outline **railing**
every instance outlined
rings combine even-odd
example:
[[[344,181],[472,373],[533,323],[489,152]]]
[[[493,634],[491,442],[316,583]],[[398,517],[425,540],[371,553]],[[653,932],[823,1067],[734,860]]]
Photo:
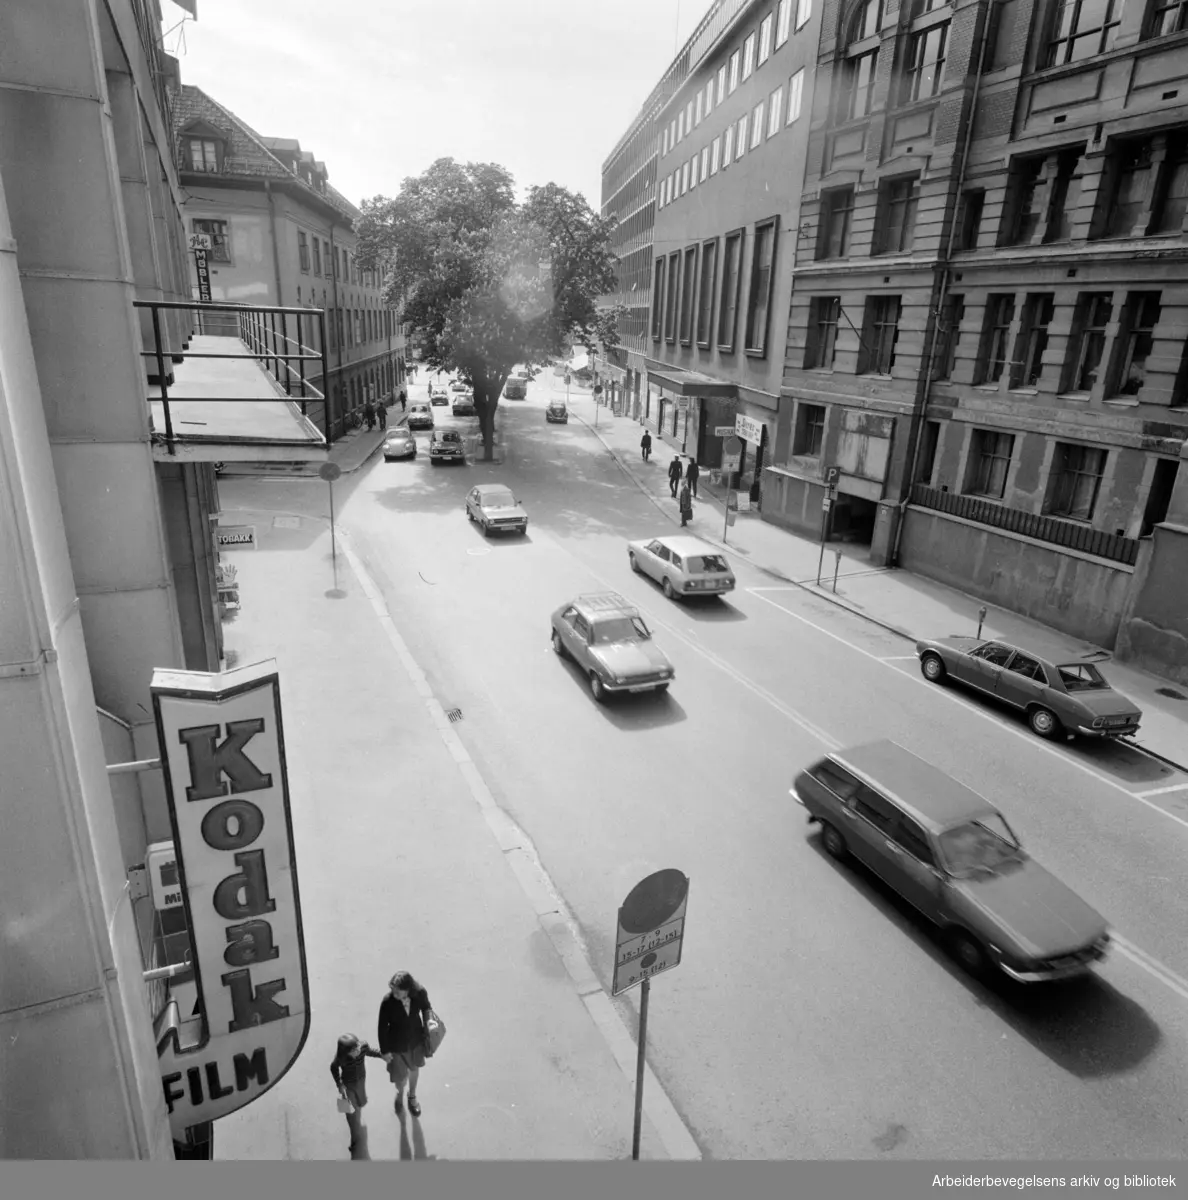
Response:
[[[981,524],[1131,566],[1136,562],[1139,546],[1138,540],[1097,530],[1085,525],[1027,512],[973,496],[951,493],[917,483],[911,490],[911,503],[921,507],[945,513]]]
[[[187,395],[175,398],[175,403],[207,402],[299,403],[302,411],[331,443],[333,423],[325,390],[328,374],[324,309],[236,305],[216,302],[134,301],[134,307],[151,312],[153,348],[140,352],[150,365],[149,380],[159,385],[165,425],[164,438],[171,454],[176,454],[176,436],[173,429],[166,364],[191,359],[248,359],[259,363],[283,389],[284,396],[266,397],[255,395]],[[187,312],[195,334],[238,339],[245,349],[239,352],[196,351],[168,345],[163,338],[163,312]],[[312,384],[314,378],[321,379],[322,390]],[[316,350],[312,338],[316,329]]]

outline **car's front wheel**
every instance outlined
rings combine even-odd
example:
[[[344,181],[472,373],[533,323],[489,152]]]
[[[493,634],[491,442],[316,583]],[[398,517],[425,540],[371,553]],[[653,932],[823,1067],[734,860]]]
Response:
[[[848,851],[844,837],[832,824],[822,820],[821,825],[822,842],[828,854],[836,860],[841,861],[846,858]]]
[[[926,653],[921,659],[921,670],[924,677],[931,682],[940,683],[945,679],[947,672],[945,665],[939,656],[934,653]]]
[[[1062,731],[1061,723],[1052,711],[1040,705],[1031,709],[1028,715],[1031,728],[1038,736],[1048,739],[1056,738]]]
[[[483,521],[482,526],[482,531],[485,538],[489,538],[491,535],[491,528],[489,523]]]
[[[959,929],[950,934],[950,944],[954,957],[972,976],[981,977],[985,975],[989,964],[989,959],[982,945],[971,935]]]
[[[640,573],[640,568],[634,554],[629,552],[629,563],[633,572]]]
[[[664,596],[668,599],[674,599],[675,593],[669,578],[665,577],[662,583],[662,588]]]
[[[560,657],[565,658],[565,652],[561,637],[558,632],[554,629],[551,635],[551,641],[554,652]]]
[[[590,688],[593,698],[599,703],[604,703],[607,697],[607,693],[602,681],[596,672],[590,672]]]

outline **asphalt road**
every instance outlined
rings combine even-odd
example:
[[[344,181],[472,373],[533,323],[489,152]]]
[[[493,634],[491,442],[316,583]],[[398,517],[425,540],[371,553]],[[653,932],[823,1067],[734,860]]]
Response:
[[[636,489],[583,424],[546,425],[543,410],[552,377],[531,384],[527,402],[500,402],[508,458],[502,465],[431,466],[424,433],[417,461],[386,464],[379,458],[338,486],[335,505],[442,703],[463,713],[456,727],[498,800],[534,840],[544,864],[582,926],[599,972],[609,991],[615,911],[630,888],[653,869],[677,866],[692,880],[682,965],[654,982],[649,1023],[649,1060],[708,1158],[1180,1158],[1188,1146],[1188,896],[1188,813],[1135,796],[1167,779],[1158,764],[1125,748],[1050,745],[976,699],[925,683],[904,641],[735,560],[739,588],[726,603],[673,604],[627,566],[625,541],[673,530],[673,521]],[[889,735],[1000,805],[1033,855],[1108,916],[1121,944],[1091,978],[1039,989],[988,988],[966,977],[913,912],[860,870],[834,864],[787,793],[793,774],[831,747]],[[671,693],[596,704],[575,669],[549,649],[549,613],[577,592],[614,588],[641,606],[677,669]],[[510,483],[532,518],[527,538],[487,541],[462,512],[465,491],[486,478]],[[222,484],[224,503],[325,514],[325,486],[302,480],[238,480]]]

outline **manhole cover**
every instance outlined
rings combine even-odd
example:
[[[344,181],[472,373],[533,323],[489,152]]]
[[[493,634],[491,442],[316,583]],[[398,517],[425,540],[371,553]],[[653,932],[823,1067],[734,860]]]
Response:
[[[1188,700],[1188,696],[1181,692],[1173,688],[1167,687],[1160,687],[1155,689],[1157,694],[1167,698],[1178,700]]]
[[[463,718],[463,714],[461,708],[454,708],[447,710],[446,714],[451,722],[458,722]]]

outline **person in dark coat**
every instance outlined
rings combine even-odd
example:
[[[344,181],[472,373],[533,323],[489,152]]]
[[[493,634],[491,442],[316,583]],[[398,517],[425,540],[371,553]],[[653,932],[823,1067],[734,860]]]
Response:
[[[363,1130],[361,1110],[367,1104],[365,1059],[369,1057],[382,1058],[383,1055],[353,1034],[348,1033],[339,1037],[335,1057],[330,1066],[330,1070],[339,1094],[353,1106],[353,1111],[345,1113],[351,1136],[350,1151],[354,1151],[360,1143]]]
[[[428,1035],[425,1022],[431,1007],[427,992],[408,971],[401,971],[392,976],[388,993],[381,1002],[378,1020],[378,1039],[380,1052],[388,1063],[389,1076],[397,1090],[394,1106],[396,1113],[402,1112],[405,1085],[408,1089],[408,1108],[414,1117],[419,1117],[422,1110],[416,1094],[420,1068],[425,1064]]]
[[[685,477],[690,487],[693,498],[697,498],[697,488],[699,476],[699,468],[696,460],[691,458],[686,469]]]
[[[386,429],[387,425],[387,404],[381,401],[377,406],[377,413],[380,429]]]
[[[641,454],[644,462],[648,461],[650,455],[652,443],[650,432],[645,429],[641,439]]]
[[[686,526],[693,516],[692,505],[692,500],[689,482],[687,479],[681,483],[679,498],[679,504],[682,527]]]
[[[376,420],[375,411],[375,407],[369,398],[364,405],[364,417],[367,429],[370,430],[374,429]]]
[[[670,483],[670,491],[673,498],[677,497],[678,486],[680,482],[682,474],[682,470],[679,456],[674,456],[668,469],[668,476]]]
[[[401,387],[399,394],[399,398],[402,410],[403,413],[406,410],[407,402],[407,393],[406,388]]]

